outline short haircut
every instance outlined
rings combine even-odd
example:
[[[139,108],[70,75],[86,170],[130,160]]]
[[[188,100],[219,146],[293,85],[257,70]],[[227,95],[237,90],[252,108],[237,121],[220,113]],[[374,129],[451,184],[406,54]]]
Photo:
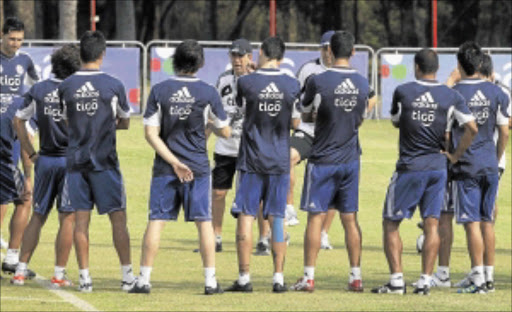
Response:
[[[415,63],[423,74],[432,74],[437,72],[439,68],[439,62],[437,53],[433,50],[429,48],[424,48],[415,54],[414,61]]]
[[[51,55],[51,59],[52,71],[58,79],[64,79],[80,69],[81,64],[80,59],[80,51],[79,47],[75,44],[66,44],[57,50]]]
[[[7,34],[11,31],[24,31],[24,24],[19,18],[15,17],[9,17],[7,18],[6,18],[2,28],[2,32],[3,34]]]
[[[483,54],[482,58],[482,62],[479,71],[480,74],[486,77],[491,77],[493,73],[493,64],[491,56],[488,54]]]
[[[336,31],[331,38],[330,43],[331,51],[333,52],[334,58],[349,58],[351,55],[354,47],[355,39],[351,33],[347,31]]]
[[[266,57],[271,60],[279,60],[283,59],[285,51],[285,46],[284,42],[281,38],[277,37],[268,37],[263,41],[261,45],[261,49]]]
[[[479,71],[483,58],[483,53],[481,50],[480,46],[476,43],[472,41],[467,41],[460,46],[457,55],[457,59],[465,73],[470,76],[474,74]]]
[[[197,41],[192,39],[187,39],[189,40],[185,40],[178,45],[175,51],[172,62],[173,62],[174,71],[178,73],[195,73],[200,69],[204,62],[204,53],[203,48]]]
[[[93,62],[99,59],[103,53],[106,49],[106,39],[101,31],[86,31],[82,36],[80,40],[80,55],[82,62],[86,63]]]

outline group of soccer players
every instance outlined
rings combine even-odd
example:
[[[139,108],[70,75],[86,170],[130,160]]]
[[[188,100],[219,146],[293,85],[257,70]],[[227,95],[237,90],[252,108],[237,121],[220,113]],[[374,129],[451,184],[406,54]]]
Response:
[[[100,71],[107,43],[101,32],[88,31],[80,38],[80,46],[66,45],[52,53],[53,78],[33,85],[25,94],[4,91],[4,79],[2,85],[1,205],[3,217],[7,203],[16,200],[7,255],[1,270],[14,273],[11,283],[21,285],[35,274],[26,267],[37,245],[40,231],[54,203],[59,211],[60,228],[56,240],[55,274],[51,282],[57,287],[72,285],[64,273],[71,247],[74,242],[79,266],[79,291],[91,293],[93,284],[89,271],[89,222],[93,206],[110,218],[114,243],[121,266],[121,288],[130,293],[150,293],[152,269],[165,221],[176,220],[182,206],[186,221],[194,221],[197,227],[205,278],[204,294],[218,294],[224,291],[252,292],[250,261],[252,249],[252,225],[255,218],[262,215],[260,244],[268,235],[274,263],[272,291],[278,293],[290,290],[314,292],[314,273],[319,249],[330,249],[326,234],[336,210],[340,212],[350,264],[348,291],[363,292],[361,267],[362,235],[357,219],[361,150],[358,133],[366,112],[374,107],[376,96],[366,79],[349,66],[354,50],[354,38],[348,31],[329,31],[322,36],[320,60],[301,68],[299,81],[279,68],[285,53],[285,44],[279,37],[268,37],[260,46],[257,64],[252,63],[252,46],[245,38],[234,41],[229,49],[232,69],[222,74],[215,88],[197,78],[196,73],[205,64],[203,49],[196,40],[186,40],[178,45],[172,59],[175,75],[151,88],[144,114],[145,138],[155,153],[150,189],[148,221],[142,244],[139,277],[134,277],[131,262],[129,233],[126,224],[126,196],[116,150],[116,129],[128,129],[130,112],[123,85],[118,79]],[[498,163],[507,143],[510,108],[509,95],[495,84],[480,79],[484,55],[478,45],[470,42],[462,45],[457,56],[461,80],[452,88],[437,82],[438,58],[434,50],[424,49],[415,55],[416,81],[402,85],[395,90],[391,111],[393,124],[400,129],[400,155],[386,197],[383,212],[384,248],[391,272],[390,282],[371,291],[377,293],[406,293],[401,262],[402,245],[398,231],[401,220],[412,217],[416,206],[420,207],[425,236],[421,276],[413,293],[428,294],[433,282],[432,274],[440,243],[439,222],[448,184],[457,220],[465,225],[472,266],[469,282],[459,291],[477,293],[489,291],[483,272],[484,243],[482,237],[493,231],[495,197],[498,185]],[[287,245],[285,226],[297,224],[293,203],[293,168],[299,161],[308,159],[300,207],[308,213],[304,244],[304,275],[289,288],[284,282],[284,267]],[[217,281],[215,273],[215,251],[222,251],[221,234],[226,195],[237,174],[236,193],[230,214],[237,218],[236,241],[239,275],[232,285],[223,290]],[[2,74],[17,71],[19,79],[34,64],[18,58],[25,55],[17,52],[23,38],[23,24],[15,18],[7,19],[3,29],[2,54]],[[20,174],[12,157],[16,137],[21,141],[26,186],[20,185]],[[35,116],[41,141],[39,151],[35,150],[26,126]],[[210,171],[206,144],[210,132],[218,136],[214,155],[215,167]],[[30,198],[31,163],[35,163],[34,212],[26,229]],[[290,139],[291,128],[297,129]],[[497,143],[492,139],[496,130]]]

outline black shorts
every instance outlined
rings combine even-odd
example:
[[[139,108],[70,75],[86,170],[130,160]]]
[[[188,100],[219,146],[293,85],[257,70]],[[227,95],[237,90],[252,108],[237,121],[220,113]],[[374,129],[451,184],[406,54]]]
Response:
[[[304,132],[300,130],[295,130],[290,139],[290,147],[296,149],[299,154],[301,158],[301,161],[306,159],[310,157],[312,149],[313,139],[313,137]]]
[[[236,171],[237,157],[226,156],[214,153],[214,167],[212,171],[212,188],[215,189],[228,190],[232,188],[233,179]]]

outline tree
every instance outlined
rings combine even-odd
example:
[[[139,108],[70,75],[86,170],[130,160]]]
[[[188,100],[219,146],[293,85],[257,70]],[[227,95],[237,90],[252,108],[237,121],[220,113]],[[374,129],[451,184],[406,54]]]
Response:
[[[25,38],[30,39],[35,39],[35,29],[34,0],[27,0],[25,1],[14,1],[10,3],[14,8],[14,13],[18,18],[22,20],[25,26]]]
[[[245,0],[240,0],[240,1],[237,13],[237,17],[234,23],[228,36],[229,40],[235,40],[240,37],[240,36],[244,21],[258,1],[258,0],[251,1]]]
[[[116,1],[115,5],[116,13],[116,39],[121,40],[136,40],[135,23],[135,19],[134,4],[132,0],[125,0],[123,1]]]
[[[76,31],[77,20],[76,22],[77,12],[77,0],[69,0],[65,1],[59,1],[59,39],[66,40],[76,40],[77,36]]]

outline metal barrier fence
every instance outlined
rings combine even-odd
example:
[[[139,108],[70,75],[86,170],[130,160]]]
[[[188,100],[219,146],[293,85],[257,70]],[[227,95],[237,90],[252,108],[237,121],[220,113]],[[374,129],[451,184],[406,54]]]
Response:
[[[422,48],[397,48],[387,47],[377,50],[374,62],[374,68],[379,70],[375,74],[375,79],[376,92],[380,97],[380,105],[376,108],[376,112],[383,118],[390,118],[389,114],[393,92],[398,85],[415,79],[414,74],[414,54]],[[495,74],[497,79],[502,81],[506,85],[511,86],[512,48],[491,48],[487,47],[482,49],[491,55],[493,62]],[[457,66],[456,53],[459,48],[432,48],[438,52],[439,58],[439,69],[437,75],[438,81],[445,82],[451,73]]]

